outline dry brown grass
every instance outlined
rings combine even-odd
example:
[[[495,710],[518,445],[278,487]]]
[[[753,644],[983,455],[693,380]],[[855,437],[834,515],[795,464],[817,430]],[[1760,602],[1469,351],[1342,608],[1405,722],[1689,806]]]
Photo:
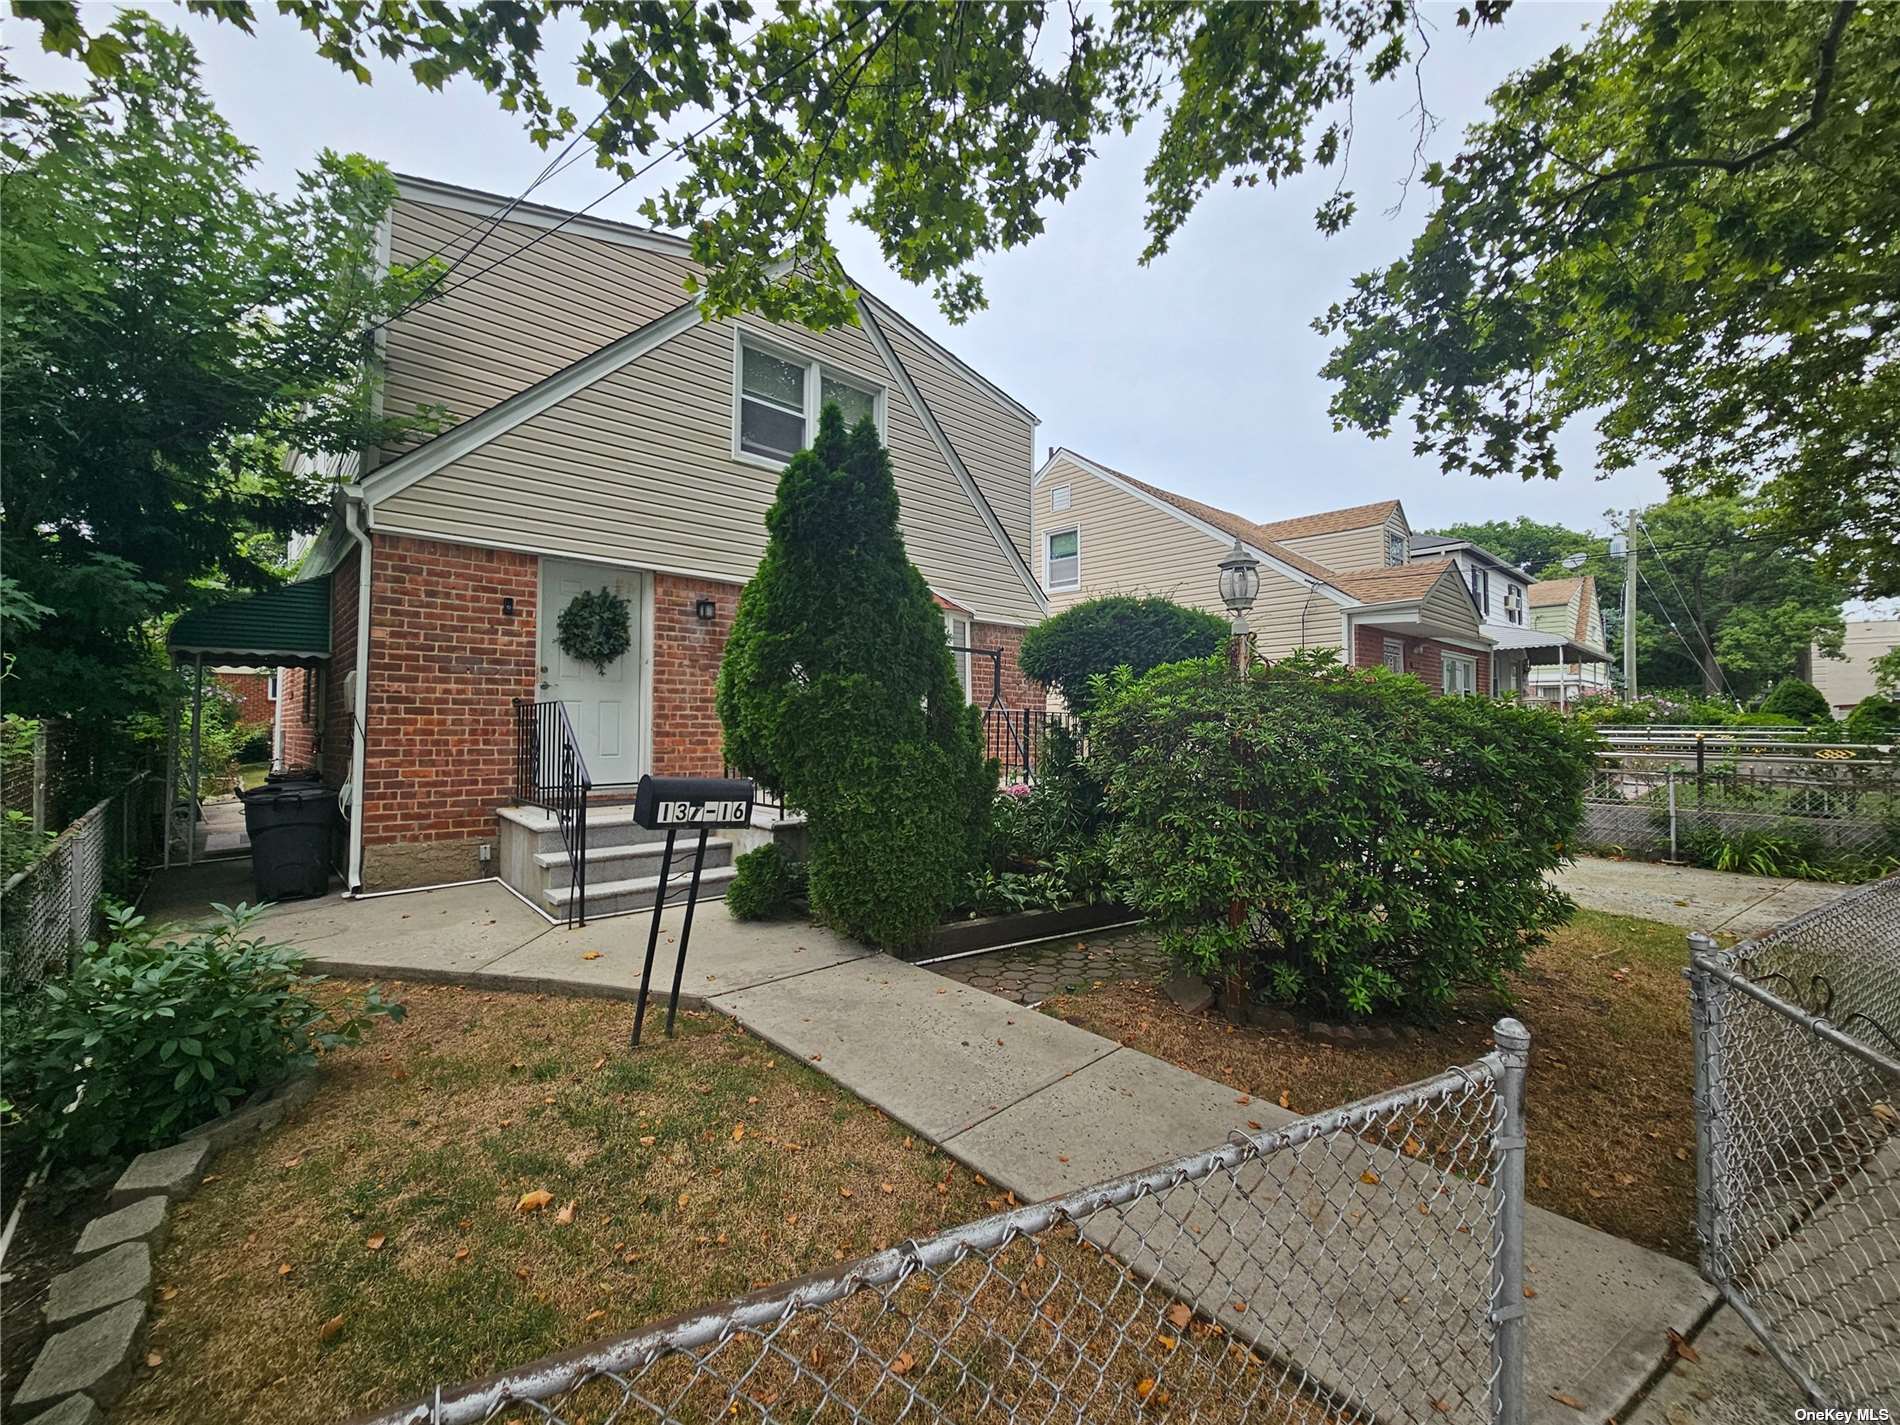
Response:
[[[1042,1010],[1220,1082],[1303,1112],[1316,1111],[1422,1078],[1488,1051],[1493,1021],[1507,1011],[1524,1020],[1534,1036],[1527,1102],[1529,1199],[1536,1205],[1685,1260],[1694,1258],[1693,1074],[1683,932],[1661,924],[1585,911],[1532,955],[1509,1003],[1488,994],[1469,994],[1441,1025],[1397,1042],[1334,1046],[1298,1033],[1233,1028],[1213,1013],[1185,1016],[1154,986],[1126,983],[1048,1000]]]
[[[654,1319],[984,1214],[994,1190],[841,1089],[714,1015],[686,1017],[676,1042],[657,1036],[630,1055],[626,1004],[416,986],[399,987],[410,1017],[329,1060],[314,1100],[262,1141],[227,1152],[184,1208],[157,1265],[158,1295],[149,1366],[114,1413],[116,1425],[327,1422],[626,1330]],[[522,1194],[551,1193],[541,1211],[518,1211]]]

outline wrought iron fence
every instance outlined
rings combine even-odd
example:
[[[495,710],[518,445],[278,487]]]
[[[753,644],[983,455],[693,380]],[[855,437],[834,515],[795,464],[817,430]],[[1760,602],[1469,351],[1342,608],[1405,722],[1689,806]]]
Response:
[[[364,1419],[378,1425],[465,1425],[469,1422],[728,1421],[1091,1421],[1106,1420],[1504,1422],[1525,1420],[1522,1089],[1529,1036],[1507,1019],[1489,1056],[1421,1083],[1032,1206],[1021,1207],[859,1260],[834,1272],[768,1288]]]
[[[1039,775],[1050,739],[1056,732],[1065,731],[1081,745],[1083,734],[1079,720],[1069,713],[1030,708],[1011,709],[999,703],[985,709],[983,720],[985,755],[998,761],[1000,775],[1005,781],[1032,782]]]
[[[1900,1040],[1900,876],[1862,888],[1759,939],[1722,951],[1707,935],[1690,936],[1698,1143],[1698,1231],[1704,1272],[1818,1407],[1848,1409],[1900,1403]]]
[[[12,993],[71,968],[74,956],[97,933],[99,900],[115,860],[133,865],[151,853],[156,811],[152,794],[156,784],[145,774],[138,774],[119,792],[95,805],[64,830],[33,863],[0,887],[0,987]]]
[[[1678,859],[1725,869],[1780,875],[1809,875],[1847,880],[1871,878],[1900,866],[1900,759],[1864,756],[1869,749],[1809,745],[1797,748],[1711,750],[1707,743],[1689,743],[1671,750],[1616,748],[1601,753],[1586,797],[1584,844],[1635,856]]]

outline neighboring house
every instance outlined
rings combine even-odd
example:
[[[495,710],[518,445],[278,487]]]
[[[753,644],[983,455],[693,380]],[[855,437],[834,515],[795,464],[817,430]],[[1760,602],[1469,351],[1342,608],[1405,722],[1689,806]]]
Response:
[[[1815,645],[1809,649],[1809,662],[1813,683],[1823,694],[1837,717],[1843,717],[1860,701],[1878,691],[1872,667],[1873,661],[1900,645],[1900,620],[1851,620],[1845,623],[1841,658],[1831,657]]]
[[[548,910],[567,896],[549,869],[549,818],[509,807],[548,750],[518,721],[517,700],[564,708],[596,790],[627,787],[645,773],[719,775],[723,766],[714,684],[738,600],[766,545],[765,517],[786,458],[807,443],[822,401],[877,419],[891,453],[907,550],[945,608],[946,636],[978,652],[958,655],[965,688],[975,701],[1041,702],[1015,662],[1021,635],[1047,608],[1031,570],[1030,485],[1037,417],[870,295],[859,300],[860,326],[821,333],[750,319],[706,321],[682,284],[697,270],[682,239],[427,181],[402,178],[382,250],[407,264],[441,253],[472,272],[382,332],[385,409],[444,408],[446,428],[408,448],[371,452],[343,472],[334,517],[303,559],[299,580],[322,584],[324,628],[304,627],[280,700],[283,761],[316,763],[350,806],[349,884],[375,889],[454,881],[495,871]],[[609,909],[651,902],[653,848],[630,847],[624,808],[589,812],[588,905]],[[576,594],[605,587],[630,602],[630,650],[600,670],[565,656],[555,622]],[[261,600],[253,642],[271,642],[270,618],[293,612],[275,590]],[[539,861],[512,848],[517,827],[537,834]]]
[[[1485,548],[1465,540],[1443,536],[1412,536],[1409,545],[1412,558],[1431,561],[1450,559],[1455,563],[1480,612],[1485,634],[1493,639],[1493,682],[1498,695],[1544,696],[1543,688],[1562,692],[1562,671],[1571,664],[1597,666],[1610,656],[1602,647],[1600,614],[1594,623],[1595,639],[1579,635],[1573,623],[1565,623],[1553,615],[1546,626],[1534,621],[1529,591],[1538,586],[1528,573]],[[1594,607],[1594,583],[1590,595]]]
[[[238,723],[253,727],[274,722],[277,691],[277,677],[274,669],[220,666],[206,669],[215,675],[217,684],[223,688],[233,705]]]
[[[1262,654],[1275,659],[1302,648],[1335,647],[1351,665],[1387,664],[1447,693],[1489,693],[1493,642],[1484,632],[1468,588],[1453,560],[1409,560],[1405,514],[1396,499],[1264,524],[1157,487],[1066,449],[1055,448],[1035,476],[1033,518],[1037,567],[1053,612],[1104,594],[1153,594],[1221,614],[1217,569],[1237,538],[1260,564],[1261,593],[1248,618]]]
[[[1584,575],[1532,583],[1526,594],[1534,627],[1547,633],[1560,635],[1599,654],[1594,660],[1586,657],[1552,666],[1531,667],[1527,692],[1533,698],[1566,706],[1583,696],[1604,696],[1613,693],[1610,655],[1606,650],[1607,638],[1594,575]]]

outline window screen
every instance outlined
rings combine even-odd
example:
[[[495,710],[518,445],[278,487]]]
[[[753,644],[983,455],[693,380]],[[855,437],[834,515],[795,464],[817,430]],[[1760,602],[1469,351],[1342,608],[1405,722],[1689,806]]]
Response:
[[[1047,538],[1046,575],[1050,589],[1071,588],[1079,586],[1079,533],[1076,529],[1050,533]]]

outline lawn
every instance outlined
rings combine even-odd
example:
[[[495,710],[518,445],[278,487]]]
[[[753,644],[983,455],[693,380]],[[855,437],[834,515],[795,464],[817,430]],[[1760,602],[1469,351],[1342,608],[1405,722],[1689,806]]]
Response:
[[[1648,921],[1582,911],[1532,955],[1508,1002],[1488,993],[1468,993],[1439,1026],[1393,1042],[1336,1046],[1299,1033],[1232,1027],[1214,1013],[1186,1016],[1153,984],[1123,982],[1047,1000],[1042,1010],[1205,1076],[1301,1112],[1316,1111],[1428,1076],[1490,1049],[1490,1027],[1502,1013],[1515,1013],[1530,1029],[1534,1040],[1527,1090],[1527,1196],[1539,1206],[1685,1260],[1694,1260],[1693,1073],[1683,931]]]
[[[187,1204],[158,1262],[153,1359],[113,1414],[114,1424],[332,1421],[615,1332],[985,1214],[996,1191],[852,1096],[715,1015],[684,1016],[679,1039],[627,1051],[628,1005],[413,984],[402,988],[410,1017],[329,1060],[314,1100],[267,1138],[224,1154]]]

